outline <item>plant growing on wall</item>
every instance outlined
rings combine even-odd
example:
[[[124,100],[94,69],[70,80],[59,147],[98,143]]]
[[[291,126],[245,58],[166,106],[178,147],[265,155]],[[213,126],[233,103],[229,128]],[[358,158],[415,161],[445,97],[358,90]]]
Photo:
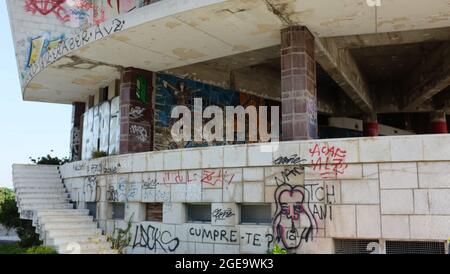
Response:
[[[273,249],[269,250],[268,251],[269,254],[287,254],[287,250],[286,250],[282,248],[278,245],[276,244]]]
[[[108,156],[108,153],[103,151],[93,151],[91,157],[92,155],[92,159],[94,159],[106,157]]]
[[[131,229],[132,227],[132,221],[134,214],[130,217],[130,218],[127,223],[127,227],[125,229],[117,228],[116,229],[116,225],[114,222],[114,227],[112,235],[107,235],[107,241],[112,243],[112,249],[117,251],[119,254],[123,254],[125,249],[130,243],[132,239]]]

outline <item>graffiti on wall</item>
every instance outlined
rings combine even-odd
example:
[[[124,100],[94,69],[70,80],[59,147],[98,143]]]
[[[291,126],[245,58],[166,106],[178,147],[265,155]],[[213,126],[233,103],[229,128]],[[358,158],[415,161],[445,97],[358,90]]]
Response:
[[[277,187],[274,193],[274,199],[276,206],[273,218],[273,233],[274,241],[281,244],[286,250],[294,250],[300,247],[303,242],[312,241],[318,232],[322,222],[328,218],[332,221],[332,204],[336,202],[336,195],[334,185],[324,186],[318,183],[304,183],[304,177],[305,167],[303,163],[308,163],[296,154],[289,156],[282,156],[273,161],[277,164],[281,164],[285,163],[289,164],[296,163],[296,165],[285,168],[278,175],[273,176]],[[327,147],[327,149],[323,148],[321,152],[326,153],[338,151],[335,147]],[[317,145],[308,152],[316,154],[318,149]],[[344,151],[339,148],[339,152]]]
[[[28,58],[26,64],[27,68],[31,67],[38,59],[46,54],[46,53],[55,48],[64,40],[64,35],[60,35],[60,36],[49,39],[43,36],[35,37],[37,38],[30,39],[29,44],[29,49]]]
[[[119,117],[120,113],[119,108],[119,97],[115,97],[110,101],[112,102],[106,101],[99,106],[93,107],[83,114],[82,154],[82,159],[89,159],[94,151],[101,151],[108,152],[109,155],[114,155],[118,153],[120,138],[119,132],[120,128],[120,122]]]
[[[90,26],[104,22],[106,18],[105,13],[108,13],[112,17],[122,13],[128,12],[136,8],[136,0],[118,0],[114,1],[108,0],[26,0],[24,8],[25,12],[30,13],[34,15],[38,14],[44,16],[54,16],[62,23],[73,22],[73,27]],[[111,11],[106,10],[111,8]]]
[[[235,216],[235,214],[230,207],[225,209],[217,208],[219,209],[215,209],[212,213],[212,218],[214,221],[215,222],[224,220],[231,217]]]
[[[180,242],[179,238],[173,236],[170,231],[165,231],[151,225],[143,226],[145,225],[137,225],[135,231],[133,245],[133,249],[137,247],[142,247],[147,249],[151,251],[155,251],[159,249],[167,253],[170,252],[174,252],[178,247]]]
[[[25,11],[33,14],[33,15],[38,13],[45,16],[52,14],[62,22],[66,22],[70,20],[70,16],[67,10],[63,5],[67,0],[25,0]]]
[[[179,105],[186,106],[192,111],[194,111],[194,98],[201,98],[204,108],[212,105],[217,106],[223,109],[227,106],[241,106],[246,107],[251,105],[256,107],[263,106],[278,106],[279,103],[271,100],[267,100],[259,97],[238,92],[230,89],[226,89],[188,79],[183,79],[175,76],[164,74],[158,74],[156,82],[155,117],[155,150],[162,150],[195,147],[203,147],[207,146],[231,144],[239,143],[238,141],[229,143],[228,142],[216,141],[207,142],[206,140],[200,141],[186,141],[175,142],[172,137],[170,131],[176,120],[171,118],[171,112],[174,107]],[[204,127],[192,127],[193,130]],[[237,128],[235,128],[235,136],[237,136]],[[246,128],[248,132],[249,127],[247,122]],[[203,109],[198,112],[204,113]],[[203,120],[205,125],[207,120]],[[223,132],[226,132],[225,127]],[[246,136],[248,140],[248,134]]]
[[[309,149],[309,153],[311,158],[312,170],[320,172],[321,177],[325,179],[335,179],[339,174],[343,174],[349,165],[346,163],[347,151],[339,147],[333,146],[315,144],[314,147]]]

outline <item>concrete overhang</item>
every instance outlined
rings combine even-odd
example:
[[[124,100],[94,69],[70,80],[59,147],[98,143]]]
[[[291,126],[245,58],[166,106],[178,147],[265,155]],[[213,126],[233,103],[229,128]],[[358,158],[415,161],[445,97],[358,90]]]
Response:
[[[306,1],[284,0],[231,0],[227,1],[213,0],[182,1],[177,0],[162,0],[162,1],[140,8],[78,34],[69,37],[57,48],[50,51],[33,64],[22,83],[23,100],[59,103],[71,103],[75,101],[85,101],[88,96],[120,76],[120,70],[125,67],[134,67],[154,71],[163,71],[179,67],[278,45],[280,44],[279,30],[288,24],[297,24],[306,25],[316,36],[321,38],[370,34],[440,28],[450,26],[450,4],[448,0],[383,0],[381,7],[370,7],[365,0],[310,0]]]

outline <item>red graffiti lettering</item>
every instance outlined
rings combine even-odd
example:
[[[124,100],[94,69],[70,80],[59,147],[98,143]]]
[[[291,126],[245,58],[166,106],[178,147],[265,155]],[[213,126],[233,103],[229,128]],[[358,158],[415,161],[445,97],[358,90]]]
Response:
[[[39,13],[44,16],[46,16],[52,13],[62,22],[66,22],[70,21],[70,16],[66,9],[61,5],[67,1],[65,0],[26,0],[25,5],[25,11],[34,14]]]

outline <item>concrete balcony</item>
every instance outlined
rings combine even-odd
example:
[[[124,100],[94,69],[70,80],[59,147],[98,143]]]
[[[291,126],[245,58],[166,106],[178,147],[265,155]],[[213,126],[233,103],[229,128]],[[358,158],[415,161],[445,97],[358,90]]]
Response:
[[[33,64],[22,80],[24,100],[60,103],[70,103],[78,101],[86,101],[87,97],[114,80],[119,78],[121,69],[125,67],[133,67],[157,72],[275,46],[280,44],[280,29],[287,25],[304,24],[319,38],[365,35],[390,32],[417,31],[424,36],[416,36],[410,41],[435,39],[442,34],[422,30],[446,27],[450,25],[448,2],[444,0],[423,1],[417,0],[408,0],[384,1],[380,7],[371,7],[366,0],[350,1],[344,4],[339,1],[316,0],[312,1],[296,1],[292,0],[270,1],[255,0],[249,1],[230,0],[226,1],[212,0],[186,1],[174,0],[164,0],[134,10],[75,35],[70,35],[56,48],[48,52]],[[393,43],[395,39],[408,40],[408,36],[387,37],[382,38]],[[375,41],[363,40],[368,46]]]

